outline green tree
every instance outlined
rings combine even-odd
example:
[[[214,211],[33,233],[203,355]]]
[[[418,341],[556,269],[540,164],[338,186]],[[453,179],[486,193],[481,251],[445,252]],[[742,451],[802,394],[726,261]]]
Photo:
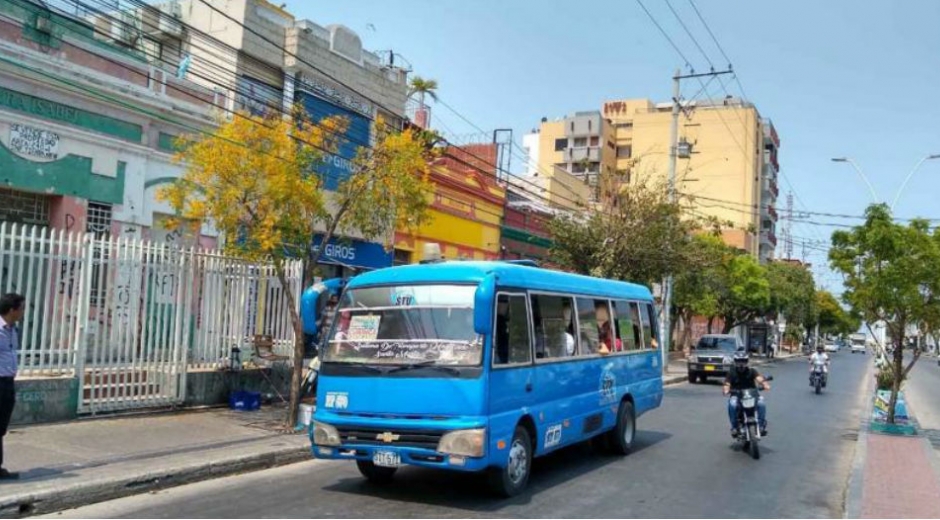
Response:
[[[580,213],[559,215],[549,223],[553,244],[550,254],[554,262],[562,267],[582,274],[635,282],[650,285],[661,281],[668,274],[677,273],[685,262],[684,250],[690,241],[693,222],[683,219],[680,205],[670,201],[665,184],[652,181],[640,181],[630,184],[623,183],[614,176],[601,175],[600,199]]]
[[[787,323],[799,326],[805,326],[812,320],[815,307],[815,283],[809,270],[805,267],[782,262],[770,262],[765,268],[770,290],[769,314],[785,317]]]
[[[683,337],[679,341],[684,348],[691,346],[691,321],[696,316],[703,316],[709,319],[708,331],[710,334],[713,320],[719,314],[718,295],[722,282],[722,265],[725,259],[734,253],[730,247],[723,243],[721,239],[713,234],[698,234],[693,237],[687,249],[686,262],[681,272],[675,276],[673,301],[674,313],[685,324]],[[678,325],[679,319],[673,322]]]
[[[728,333],[736,326],[745,324],[765,314],[771,303],[770,284],[767,278],[766,271],[752,256],[745,254],[734,254],[728,256],[723,260],[719,273],[720,284],[716,295],[718,302],[719,315],[724,321],[723,333]]]
[[[822,334],[844,336],[858,331],[861,325],[861,321],[857,316],[853,316],[851,312],[843,308],[835,297],[830,292],[819,290],[816,294],[817,307],[818,311],[817,318],[813,323],[813,325],[819,324],[819,330]]]
[[[888,414],[889,423],[895,423],[895,408],[900,387],[920,357],[920,348],[915,348],[912,360],[905,367],[903,353],[909,326],[931,326],[940,311],[940,280],[940,242],[935,229],[932,234],[926,221],[916,220],[907,225],[895,224],[888,206],[881,204],[867,207],[865,223],[848,231],[836,231],[831,238],[833,246],[829,254],[831,265],[845,277],[843,300],[850,305],[856,314],[869,323],[884,322],[887,326],[894,350],[891,362],[882,367],[882,377],[890,381],[891,393]]]
[[[160,193],[160,197],[170,203],[182,219],[210,222],[226,237],[225,246],[229,253],[252,260],[270,260],[285,291],[295,338],[288,426],[296,423],[299,402],[304,349],[302,325],[297,309],[297,298],[287,281],[285,266],[289,259],[307,257],[307,276],[317,265],[324,247],[314,247],[316,232],[325,230],[320,244],[327,244],[335,233],[356,230],[366,239],[382,238],[396,229],[419,225],[426,219],[431,190],[428,175],[433,153],[424,135],[409,130],[398,133],[389,132],[384,122],[377,119],[375,141],[372,147],[361,147],[351,162],[351,172],[334,193],[324,191],[320,177],[312,173],[327,154],[336,153],[348,122],[343,118],[329,118],[315,124],[299,109],[293,118],[275,116],[261,117],[243,114],[221,121],[216,133],[184,138],[177,160],[186,167],[183,176]]]

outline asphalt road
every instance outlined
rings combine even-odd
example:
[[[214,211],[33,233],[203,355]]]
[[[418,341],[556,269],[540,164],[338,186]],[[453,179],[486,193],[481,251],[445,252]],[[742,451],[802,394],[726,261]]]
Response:
[[[663,408],[640,418],[636,450],[626,459],[596,454],[588,446],[576,446],[536,461],[528,493],[510,500],[494,499],[478,476],[414,468],[400,469],[394,484],[384,489],[365,483],[352,463],[312,461],[256,473],[219,479],[140,496],[126,498],[51,515],[65,517],[140,517],[163,518],[190,517],[564,517],[734,517],[739,518],[842,517],[844,495],[854,453],[860,414],[862,384],[872,357],[846,352],[835,354],[830,386],[818,397],[809,387],[807,361],[801,358],[760,367],[775,378],[772,391],[767,394],[770,435],[762,442],[762,460],[756,461],[732,447],[725,406],[718,383],[699,385],[683,384],[668,388]]]

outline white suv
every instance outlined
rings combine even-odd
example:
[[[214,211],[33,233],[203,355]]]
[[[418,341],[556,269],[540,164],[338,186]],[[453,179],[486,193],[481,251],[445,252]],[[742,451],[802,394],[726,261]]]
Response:
[[[863,343],[857,343],[853,342],[851,346],[851,348],[850,352],[854,354],[854,353],[859,352],[865,354],[866,352],[866,345]]]

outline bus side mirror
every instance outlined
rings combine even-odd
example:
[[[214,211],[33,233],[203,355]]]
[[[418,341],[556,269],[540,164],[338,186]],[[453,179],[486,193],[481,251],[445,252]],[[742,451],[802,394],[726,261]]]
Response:
[[[490,274],[485,277],[480,283],[476,290],[474,298],[474,331],[478,334],[484,335],[490,333],[493,325],[493,317],[496,282],[496,275]]]

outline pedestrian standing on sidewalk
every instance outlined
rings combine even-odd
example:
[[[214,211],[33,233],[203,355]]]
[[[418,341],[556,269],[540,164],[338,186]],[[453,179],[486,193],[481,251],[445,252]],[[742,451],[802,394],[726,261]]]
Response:
[[[12,293],[0,296],[0,480],[14,480],[19,478],[18,474],[3,468],[3,440],[10,422],[15,404],[15,390],[14,381],[17,371],[17,354],[20,344],[19,330],[14,326],[22,319],[25,309],[25,299],[22,295]]]

